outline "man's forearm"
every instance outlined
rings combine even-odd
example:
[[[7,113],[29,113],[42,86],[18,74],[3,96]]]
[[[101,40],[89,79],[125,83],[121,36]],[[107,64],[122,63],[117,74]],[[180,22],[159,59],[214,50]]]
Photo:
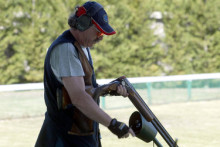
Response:
[[[87,94],[87,92],[82,90],[77,92],[78,93],[70,94],[71,100],[74,106],[75,106],[85,115],[89,118],[99,123],[100,123],[105,126],[108,127],[112,119],[111,117],[100,108],[89,94]]]
[[[83,77],[63,77],[62,79],[65,87],[67,91],[73,105],[86,116],[91,119],[109,128],[109,130],[120,138],[126,137],[130,136],[129,135],[130,132],[134,137],[134,134],[132,130],[130,128],[129,131],[124,128],[129,128],[124,123],[120,122],[115,119],[113,119],[106,113],[101,109],[99,107],[95,101],[86,91],[86,90]],[[127,95],[124,93],[127,93],[126,90],[127,89],[123,90],[123,88],[119,86],[119,88],[117,92],[122,95]]]

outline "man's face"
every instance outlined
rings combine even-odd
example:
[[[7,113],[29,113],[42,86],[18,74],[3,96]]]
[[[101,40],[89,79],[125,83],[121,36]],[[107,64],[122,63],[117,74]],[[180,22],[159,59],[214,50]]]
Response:
[[[96,43],[102,40],[103,38],[103,34],[97,29],[95,25],[92,26],[88,29],[83,32],[82,45],[85,47],[91,47]]]

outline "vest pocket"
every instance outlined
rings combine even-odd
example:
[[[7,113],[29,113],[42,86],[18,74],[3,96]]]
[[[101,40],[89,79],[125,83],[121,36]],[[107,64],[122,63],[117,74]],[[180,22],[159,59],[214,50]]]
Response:
[[[87,117],[76,108],[74,111],[73,118],[74,122],[73,123],[70,131],[68,131],[68,134],[75,135],[83,136],[92,135],[94,133],[93,124],[94,123],[93,120],[92,120]]]

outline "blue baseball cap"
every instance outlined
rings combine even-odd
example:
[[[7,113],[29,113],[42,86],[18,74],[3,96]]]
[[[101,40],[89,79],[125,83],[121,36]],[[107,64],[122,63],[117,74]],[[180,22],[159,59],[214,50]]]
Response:
[[[108,18],[107,14],[102,5],[96,2],[92,1],[89,1],[87,2],[82,6],[85,10],[87,15],[90,15],[92,19],[92,23],[98,28],[98,30],[106,35],[112,35],[116,33],[113,28],[109,25]]]

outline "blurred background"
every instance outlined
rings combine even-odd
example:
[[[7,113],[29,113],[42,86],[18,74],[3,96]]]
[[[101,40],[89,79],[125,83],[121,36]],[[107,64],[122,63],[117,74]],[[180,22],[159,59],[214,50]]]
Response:
[[[114,79],[123,75],[129,78],[137,90],[173,138],[178,138],[180,146],[192,147],[211,146],[220,146],[219,136],[220,129],[219,125],[220,121],[220,20],[220,0],[214,0],[116,0],[106,1],[96,0],[103,5],[108,14],[109,23],[116,31],[116,35],[104,37],[103,41],[93,47],[91,51],[93,58],[96,75],[100,82],[104,79]],[[61,33],[69,28],[67,22],[69,15],[73,12],[76,5],[81,5],[87,0],[0,0],[0,107],[0,147],[17,146],[34,146],[36,139],[41,127],[46,109],[43,96],[43,72],[44,60],[48,47]],[[130,101],[121,97],[108,97],[101,97],[101,107],[113,117],[117,117],[121,121],[128,122],[130,114],[136,110]],[[101,125],[103,146],[153,146],[153,142],[148,144],[136,138],[119,140]],[[159,134],[158,139],[166,146]]]

